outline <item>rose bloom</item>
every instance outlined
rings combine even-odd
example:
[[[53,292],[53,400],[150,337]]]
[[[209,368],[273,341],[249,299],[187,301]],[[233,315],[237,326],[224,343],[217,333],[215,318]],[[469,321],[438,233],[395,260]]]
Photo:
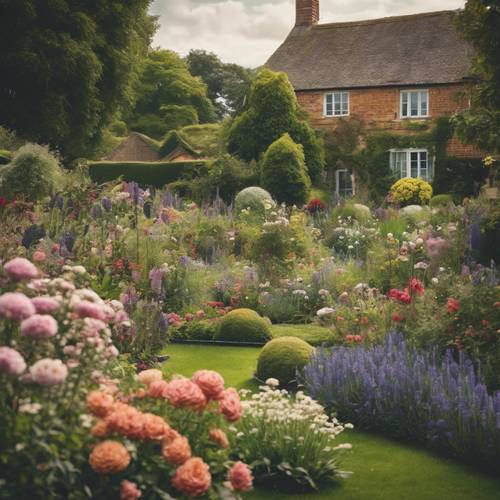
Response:
[[[88,317],[100,320],[105,320],[105,314],[101,306],[95,303],[86,300],[77,301],[73,306],[73,309],[80,318],[84,318]]]
[[[143,426],[143,431],[142,438],[152,440],[160,440],[164,438],[168,434],[170,427],[165,421],[162,417],[150,413],[142,414]]]
[[[253,477],[249,468],[244,462],[238,461],[233,466],[230,470],[228,474],[228,478],[234,490],[239,491],[248,491],[252,489],[253,483]]]
[[[225,383],[223,377],[218,373],[214,371],[208,370],[200,370],[194,373],[191,380],[198,385],[208,399],[213,399],[218,400],[222,395],[224,391],[224,385]]]
[[[422,295],[424,292],[424,287],[423,283],[419,280],[413,277],[410,281],[410,289],[415,292],[419,295]]]
[[[24,359],[21,354],[17,351],[11,348],[7,347],[0,347],[0,371],[9,375],[19,375],[23,373],[26,368],[26,364]]]
[[[21,335],[34,339],[46,339],[54,336],[58,331],[58,323],[51,315],[43,315],[35,314],[22,321],[20,327]]]
[[[59,308],[60,306],[59,302],[53,298],[48,296],[46,297],[36,297],[30,300],[35,307],[37,314],[48,314],[53,312]]]
[[[224,449],[229,447],[229,442],[226,433],[222,430],[217,428],[215,429],[211,429],[209,432],[210,439],[222,448],[224,448]]]
[[[59,359],[52,359],[46,358],[38,361],[33,365],[29,369],[30,374],[33,381],[34,382],[40,385],[47,386],[57,385],[63,383],[67,376],[68,372],[67,366]]]
[[[93,391],[87,394],[86,401],[87,407],[90,412],[94,415],[100,417],[104,417],[111,412],[113,408],[114,400],[113,396],[102,391]]]
[[[162,447],[162,455],[168,463],[175,465],[181,465],[187,461],[191,456],[191,449],[187,438],[183,436],[179,436],[171,441],[170,443],[165,443]]]
[[[447,311],[449,314],[453,314],[454,312],[458,312],[458,311],[460,307],[460,301],[454,298],[449,298],[447,302]]]
[[[109,431],[107,423],[103,420],[98,420],[94,425],[91,430],[90,433],[93,437],[105,437],[109,435]]]
[[[228,421],[233,422],[238,421],[241,417],[243,413],[243,409],[239,395],[237,391],[233,388],[228,388],[230,389],[225,390],[219,402],[219,408],[221,412],[225,417]]]
[[[17,281],[36,278],[38,275],[38,270],[35,265],[28,260],[24,258],[19,257],[11,260],[7,262],[4,266],[4,270],[8,277],[13,280]]]
[[[172,479],[172,485],[179,491],[185,494],[185,495],[194,497],[203,495],[208,491],[211,485],[211,477],[208,466],[201,458],[195,457],[189,459],[177,469],[173,478]]]
[[[144,421],[143,414],[135,408],[129,405],[122,403],[115,403],[112,411],[105,417],[105,421],[110,431],[115,432],[125,437],[136,439],[142,439],[144,432]]]
[[[42,262],[46,260],[46,255],[44,251],[40,250],[36,250],[33,254],[33,257],[32,257],[35,262]]]
[[[184,378],[170,381],[164,391],[164,397],[169,400],[172,405],[176,407],[189,407],[197,410],[201,410],[206,406],[207,402],[206,398],[200,387],[190,380]]]
[[[124,445],[119,442],[110,440],[106,440],[96,445],[92,451],[89,458],[89,463],[94,471],[100,474],[112,474],[120,472],[127,468],[131,459],[130,455]]]
[[[136,484],[127,480],[123,480],[120,484],[120,500],[135,500],[142,496],[142,493]]]
[[[35,314],[35,308],[29,298],[22,293],[8,292],[0,296],[0,317],[7,318],[5,319],[21,320],[25,319]]]
[[[165,396],[166,391],[168,387],[168,383],[164,380],[158,380],[150,383],[148,388],[146,394],[148,397],[159,398],[164,398]]]
[[[149,386],[152,382],[158,381],[163,379],[163,375],[161,371],[157,369],[150,369],[142,371],[137,375],[137,380],[142,383]]]

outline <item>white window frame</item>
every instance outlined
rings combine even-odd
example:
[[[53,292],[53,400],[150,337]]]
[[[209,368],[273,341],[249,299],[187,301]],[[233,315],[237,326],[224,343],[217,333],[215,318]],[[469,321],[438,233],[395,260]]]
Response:
[[[400,119],[411,119],[426,118],[430,117],[430,95],[428,89],[414,89],[408,90],[400,90]],[[411,94],[418,94],[418,115],[411,115]],[[427,110],[426,114],[421,114],[422,102],[421,95],[424,91],[427,95]],[[407,99],[407,115],[403,115],[403,97],[404,93],[408,95]]]
[[[338,117],[349,116],[350,112],[350,93],[347,91],[331,91],[333,92],[328,92],[324,94],[323,101],[323,116],[329,118],[334,118]],[[335,113],[335,96],[338,95],[340,99],[341,106],[340,113]],[[327,100],[328,96],[332,96],[332,114],[327,114]],[[347,113],[342,108],[342,97],[343,95],[347,96]]]
[[[420,178],[432,182],[434,175],[434,158],[427,149],[421,148],[407,148],[403,149],[390,149],[390,169],[400,178],[413,177],[411,169],[411,159],[412,153],[418,154],[417,175],[415,178]],[[394,170],[393,159],[395,153],[403,153],[407,156],[405,157],[406,165],[406,170],[405,175],[401,175],[401,172],[397,172]],[[422,176],[421,167],[422,160],[421,159],[421,153],[427,153],[427,164],[426,168],[427,172],[427,176]]]
[[[340,183],[340,173],[343,172],[349,173],[349,169],[337,169],[335,172],[336,188],[336,192],[337,196],[341,197],[340,190],[339,191]],[[355,187],[356,189],[355,183],[355,179],[354,172],[350,174],[352,186],[352,195],[350,196],[355,196]]]

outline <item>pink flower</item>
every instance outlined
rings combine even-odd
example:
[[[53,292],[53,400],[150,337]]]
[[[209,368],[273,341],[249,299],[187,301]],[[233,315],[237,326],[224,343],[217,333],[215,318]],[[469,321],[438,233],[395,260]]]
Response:
[[[200,370],[194,373],[191,380],[200,387],[203,392],[208,400],[212,399],[217,400],[221,398],[223,394],[224,390],[224,385],[225,383],[223,377],[218,373],[214,371],[208,370]]]
[[[148,388],[146,394],[148,397],[157,398],[164,398],[166,391],[168,387],[168,383],[164,380],[154,380],[148,384]]]
[[[176,407],[188,407],[199,410],[203,409],[206,406],[207,402],[206,398],[200,387],[188,379],[175,379],[168,384],[164,391],[164,397],[169,400],[172,405]]]
[[[419,295],[422,295],[424,292],[424,287],[423,283],[419,280],[413,277],[410,281],[410,289],[415,292]]]
[[[79,317],[84,318],[88,317],[100,320],[105,320],[105,314],[101,306],[92,302],[86,300],[82,300],[76,302],[73,307],[74,310]]]
[[[21,354],[17,351],[8,347],[0,347],[0,372],[6,373],[10,375],[20,375],[26,368],[26,364]]]
[[[4,266],[4,270],[8,277],[16,281],[35,278],[38,276],[38,270],[35,265],[28,260],[24,258],[19,257],[11,260],[7,262]]]
[[[123,480],[120,485],[120,500],[136,500],[143,495],[142,493],[136,484],[127,480]]]
[[[194,457],[189,459],[177,469],[173,478],[172,479],[172,485],[179,491],[188,496],[200,496],[207,492],[211,485],[211,477],[208,465],[200,458]]]
[[[36,250],[33,254],[33,260],[36,262],[42,262],[46,260],[46,255],[44,251],[40,250]]]
[[[248,491],[252,489],[253,483],[253,477],[249,468],[244,462],[238,461],[233,466],[230,470],[228,474],[228,478],[234,490],[239,491]]]
[[[31,366],[29,370],[32,380],[39,385],[48,386],[57,385],[64,382],[68,373],[68,369],[61,360],[45,358],[36,362],[35,364]]]
[[[35,339],[46,339],[54,336],[58,331],[58,323],[52,316],[35,314],[22,321],[20,328],[21,332],[21,335]]]
[[[23,293],[9,292],[0,296],[0,317],[8,319],[20,320],[25,319],[34,314],[35,314],[35,308],[29,298],[22,294]]]
[[[228,388],[230,389],[225,390],[219,402],[219,408],[221,412],[225,417],[228,421],[233,422],[238,421],[241,417],[243,413],[243,409],[239,395],[237,391],[233,388]]]
[[[58,309],[60,305],[58,301],[51,297],[36,297],[31,300],[32,304],[34,305],[37,313],[42,314],[46,314],[51,313]]]

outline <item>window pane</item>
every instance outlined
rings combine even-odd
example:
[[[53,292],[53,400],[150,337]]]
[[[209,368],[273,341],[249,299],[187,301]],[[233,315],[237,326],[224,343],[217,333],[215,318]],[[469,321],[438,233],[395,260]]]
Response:
[[[348,115],[348,94],[347,92],[343,92],[342,95],[342,114]]]
[[[400,95],[402,95],[402,116],[406,117],[407,115],[408,117],[408,93],[406,92],[404,92]]]
[[[334,105],[335,115],[337,115],[341,114],[341,94],[339,93],[335,93],[334,96]]]
[[[401,152],[399,153],[400,161],[400,178],[404,178],[407,177],[407,153],[405,152]]]
[[[418,177],[419,154],[418,152],[417,152],[411,152],[410,154],[410,158],[411,174],[410,172],[411,177]]]
[[[426,91],[422,91],[424,92],[420,92],[421,107],[420,114],[425,117],[428,113],[428,92]]]
[[[431,180],[433,179],[434,175],[434,171],[433,158],[430,156],[428,156],[428,179]]]
[[[414,92],[413,91],[410,95],[411,99],[411,116],[417,116],[419,115],[418,102],[418,93]]]
[[[331,116],[333,113],[333,98],[332,94],[326,94],[325,97],[325,113],[327,116]]]

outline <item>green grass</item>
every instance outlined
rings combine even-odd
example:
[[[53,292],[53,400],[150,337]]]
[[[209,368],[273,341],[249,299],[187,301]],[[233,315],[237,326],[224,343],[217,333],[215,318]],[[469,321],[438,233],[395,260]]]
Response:
[[[299,325],[301,324],[280,324],[271,326],[272,336],[274,337],[289,336],[298,337],[312,345],[317,346],[329,341],[332,336],[332,331],[327,328],[315,325],[307,324]]]
[[[500,480],[483,474],[461,463],[438,456],[424,449],[365,432],[355,430],[346,432],[338,438],[339,442],[349,442],[353,444],[353,451],[347,456],[342,464],[342,468],[353,472],[353,476],[337,485],[312,493],[285,494],[280,492],[260,489],[245,495],[245,499],[258,500],[283,500],[287,499],[300,500],[325,500],[329,499],[344,500],[492,500],[500,498]],[[172,357],[164,365],[163,370],[168,374],[179,374],[190,376],[195,371],[203,368],[217,370],[224,376],[227,385],[242,388],[256,389],[258,384],[252,380],[252,376],[260,348],[179,345],[170,345],[164,350]]]

